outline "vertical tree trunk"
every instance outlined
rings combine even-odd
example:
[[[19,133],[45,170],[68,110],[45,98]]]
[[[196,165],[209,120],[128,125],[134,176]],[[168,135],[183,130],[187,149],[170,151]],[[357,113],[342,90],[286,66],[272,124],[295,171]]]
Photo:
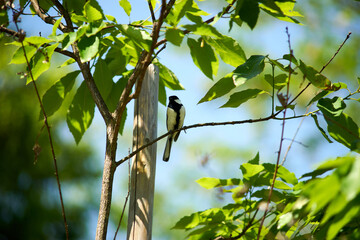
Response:
[[[127,238],[133,240],[140,240],[151,239],[152,228],[153,205],[156,162],[156,155],[157,143],[139,152],[133,159],[131,174],[131,178],[130,201],[128,219]],[[157,66],[151,64],[148,68],[143,81],[140,95],[135,101],[134,125],[133,136],[133,150],[147,143],[151,140],[157,138],[157,117],[159,72]]]

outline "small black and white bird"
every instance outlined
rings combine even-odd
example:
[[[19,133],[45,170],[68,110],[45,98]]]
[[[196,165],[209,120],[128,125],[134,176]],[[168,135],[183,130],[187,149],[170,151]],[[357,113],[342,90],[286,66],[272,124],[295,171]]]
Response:
[[[167,116],[166,123],[168,132],[169,131],[173,131],[179,129],[183,126],[185,115],[185,109],[180,100],[177,96],[170,96],[169,98],[169,102],[167,110]],[[172,143],[173,139],[176,142],[179,136],[180,132],[179,130],[178,132],[170,134],[167,139],[163,157],[163,160],[167,162],[169,160]]]

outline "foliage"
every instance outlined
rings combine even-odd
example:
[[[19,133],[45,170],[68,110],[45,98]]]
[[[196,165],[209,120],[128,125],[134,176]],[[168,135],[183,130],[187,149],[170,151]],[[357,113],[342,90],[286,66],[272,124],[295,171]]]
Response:
[[[355,239],[359,237],[358,227],[360,208],[359,168],[360,164],[360,159],[358,155],[351,154],[346,156],[330,160],[323,163],[312,172],[305,174],[298,179],[295,175],[282,166],[279,166],[277,177],[271,197],[271,203],[267,214],[268,222],[261,237],[265,239],[285,238],[294,239],[311,239],[310,235],[318,239],[332,239],[336,238]],[[214,239],[221,236],[225,239],[257,239],[259,224],[258,213],[264,210],[265,203],[268,199],[273,176],[276,165],[267,163],[259,164],[259,154],[255,158],[239,166],[243,177],[229,179],[201,178],[196,182],[206,189],[219,188],[226,194],[231,194],[233,202],[219,208],[214,208],[194,213],[179,220],[173,228],[186,230],[188,239]],[[327,173],[325,177],[320,176]]]

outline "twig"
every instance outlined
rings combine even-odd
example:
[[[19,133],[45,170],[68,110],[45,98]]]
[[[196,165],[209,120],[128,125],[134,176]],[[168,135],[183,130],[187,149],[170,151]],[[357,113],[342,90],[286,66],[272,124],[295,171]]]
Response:
[[[149,8],[151,15],[152,21],[155,22],[156,20],[153,7],[152,6],[151,1],[150,0],[146,1],[148,2]]]
[[[345,39],[339,47],[332,57],[322,68],[319,72],[319,73],[323,73],[321,72],[329,65],[339,52],[343,46],[350,37],[350,35],[353,33],[349,32],[346,37]],[[311,84],[312,83],[309,83],[289,102],[289,105],[293,103]]]
[[[56,21],[55,19],[43,13],[42,9],[41,9],[37,0],[30,0],[30,1],[33,6],[35,12],[44,22],[49,24],[54,25]],[[69,32],[69,29],[62,23],[60,23],[58,28],[63,32]]]
[[[233,240],[240,239],[247,231],[252,225],[253,222],[259,209],[256,209],[256,210],[253,216],[246,226],[245,226],[240,234],[236,236],[232,237],[227,237],[219,236],[214,239],[215,240]]]
[[[114,240],[115,240],[119,229],[122,221],[125,210],[128,200],[128,199],[130,195],[130,186],[131,182],[130,171],[131,173],[130,165],[130,161],[128,161],[128,189],[127,196],[126,196],[124,204],[120,218],[117,229],[114,236]]]
[[[285,98],[285,102],[283,114],[283,118],[282,125],[280,141],[279,147],[277,155],[277,159],[275,168],[271,185],[268,198],[262,219],[261,220],[258,232],[257,239],[258,240],[260,239],[262,227],[268,211],[271,200],[272,194],[277,176],[280,160],[282,149],[284,138],[285,127],[286,119],[285,121],[286,115],[287,107],[289,104],[289,92],[291,76],[291,63],[292,53],[293,51],[291,47],[290,35],[288,31],[288,28],[286,26],[286,32],[288,39],[288,43],[290,56],[289,63],[289,69],[288,78],[287,89]]]
[[[47,116],[44,107],[36,84],[32,73],[31,68],[28,57],[27,56],[23,42],[21,41],[22,48],[24,53],[24,55],[29,71],[30,76],[39,102],[42,113],[44,117],[44,123],[46,127],[49,139],[49,142],[53,159],[54,162],[55,174],[57,182],[60,200],[62,210],[62,214],[65,227],[66,237],[67,240],[69,239],[69,234],[64,205],[62,195],[61,187],[58,170],[57,163],[51,134],[50,127],[47,120]],[[17,31],[20,32],[17,22],[17,19],[13,19],[16,21],[14,21]]]
[[[288,154],[291,148],[293,143],[295,142],[295,139],[301,127],[303,122],[305,119],[306,118],[302,118],[300,122],[292,139],[291,140],[291,141],[285,153],[282,161],[280,165],[283,165],[285,162]],[[306,110],[306,114],[309,110],[311,105],[309,105]]]

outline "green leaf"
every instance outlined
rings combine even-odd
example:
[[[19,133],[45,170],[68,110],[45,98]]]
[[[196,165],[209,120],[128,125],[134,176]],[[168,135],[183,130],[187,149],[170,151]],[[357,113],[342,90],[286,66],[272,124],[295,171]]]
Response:
[[[62,50],[66,50],[66,49],[71,46],[70,45],[76,41],[77,33],[75,32],[69,32],[71,33],[67,33],[65,37],[62,41]]]
[[[87,37],[82,37],[78,43],[79,53],[81,61],[84,62],[90,61],[91,59],[95,57],[98,52],[100,44],[100,41],[98,36],[94,35],[95,36]]]
[[[256,156],[252,159],[247,162],[249,163],[259,165],[260,155],[259,157],[259,152],[257,152]]]
[[[332,90],[333,88],[333,86],[329,79],[327,79],[327,78],[312,67],[305,65],[300,59],[300,63],[299,68],[307,79],[316,87],[325,90]]]
[[[105,17],[102,10],[100,5],[99,4],[96,0],[90,0],[86,2],[84,8],[84,14],[89,22],[92,22],[101,20],[105,19]]]
[[[265,74],[264,78],[270,85],[276,89],[280,90],[281,89],[285,86],[287,85],[288,79],[288,75],[286,74],[280,74],[274,77],[270,74]]]
[[[350,222],[359,215],[360,211],[360,207],[358,203],[358,201],[356,205],[356,203],[351,204],[348,209],[342,211],[342,214],[337,215],[331,223],[327,232],[326,239],[330,240],[335,238],[338,234],[345,226],[347,224]]]
[[[180,0],[176,1],[170,12],[165,20],[166,22],[167,23],[172,26],[176,26],[183,17],[184,17],[185,13],[191,9],[193,1],[191,0]]]
[[[286,1],[284,2],[276,1],[273,5],[267,4],[265,4],[270,2],[264,2],[264,4],[261,4],[260,7],[261,9],[270,15],[280,20],[299,24],[299,21],[292,17],[302,17],[302,15],[298,12],[293,10],[295,2]]]
[[[253,164],[249,163],[245,163],[240,166],[243,176],[243,178],[247,180],[250,180],[250,178],[258,174],[264,170],[265,169],[263,165]]]
[[[253,78],[259,74],[264,70],[265,64],[264,62],[265,56],[259,55],[253,55],[243,64],[239,66],[234,70],[233,79],[234,81],[236,86],[238,86],[244,83],[248,80],[252,78]]]
[[[255,98],[260,94],[266,93],[265,92],[264,90],[256,89],[248,89],[238,92],[235,93],[231,95],[229,100],[225,104],[220,107],[222,108],[226,107],[230,107],[234,108],[238,107],[242,104],[253,98]]]
[[[66,5],[66,10],[72,13],[72,15],[77,14],[77,15],[82,14],[83,9],[86,2],[86,0],[75,0],[77,1],[71,0],[63,0],[62,2],[65,7]]]
[[[131,5],[129,1],[127,0],[120,0],[119,3],[120,5],[124,10],[127,15],[130,16],[131,10]]]
[[[58,45],[58,43],[57,43],[47,47],[42,49],[43,50],[37,52],[31,60],[30,63],[31,70],[34,81],[36,81],[41,74],[46,71],[50,68],[50,61],[55,49]],[[32,80],[31,76],[29,73],[26,84],[30,83]]]
[[[353,199],[360,194],[360,157],[359,157],[357,158],[356,158],[351,167],[350,171],[342,183],[342,191],[346,197],[347,202],[354,200]]]
[[[277,177],[281,178],[284,182],[289,183],[293,185],[296,185],[298,182],[297,178],[294,173],[290,172],[289,170],[284,167],[280,165],[278,169],[278,172]]]
[[[214,27],[211,25],[204,23],[202,24],[192,24],[184,25],[183,27],[187,30],[196,35],[212,37],[219,38],[222,36],[220,32]]]
[[[166,107],[166,102],[167,98],[166,93],[165,86],[163,82],[164,81],[159,81],[159,86],[158,99],[160,103]]]
[[[70,65],[76,62],[73,58],[70,58],[67,60],[60,66],[58,67],[60,68]]]
[[[174,28],[169,28],[166,30],[165,37],[166,39],[173,44],[177,46],[180,46],[184,37],[184,34],[182,30]]]
[[[217,73],[218,68],[219,64],[218,60],[212,48],[201,38],[200,37],[197,41],[193,39],[189,38],[188,39],[187,44],[188,44],[192,58],[195,64],[208,78],[213,79],[213,75],[216,75]]]
[[[202,212],[197,212],[187,216],[186,216],[180,219],[175,225],[172,229],[190,229],[195,227],[199,225],[200,223],[200,218],[201,220],[200,213]]]
[[[209,189],[211,189],[217,187],[231,186],[235,185],[239,185],[241,182],[241,180],[236,178],[225,179],[221,179],[206,177],[196,180],[197,183],[204,188]]]
[[[52,34],[50,35],[55,36],[56,36],[56,31],[58,28],[63,18],[63,16],[61,16],[55,23],[52,29]]]
[[[105,15],[106,17],[109,21],[117,24],[117,21],[115,17],[111,15]]]
[[[215,51],[219,54],[222,60],[226,63],[232,66],[236,67],[246,62],[246,57],[244,52],[240,45],[239,45],[237,41],[230,37],[223,35],[222,36],[218,38],[204,37],[204,39],[207,43],[213,47]]]
[[[236,4],[240,4],[240,8],[238,14],[239,15],[241,20],[247,23],[248,26],[253,30],[257,22],[260,10],[259,8],[259,4],[257,1],[251,0],[242,0],[244,1],[240,1]]]
[[[53,40],[38,36],[32,36],[24,39],[24,44],[26,45],[30,44],[35,45],[38,47],[42,46],[44,44],[53,42]]]
[[[359,135],[359,129],[357,125],[352,118],[343,112],[346,106],[346,105],[342,99],[338,97],[334,97],[333,99],[325,98],[320,99],[317,105],[320,110],[324,115],[324,117],[328,125],[327,129],[331,137],[335,140],[341,143],[352,150],[356,150],[356,143],[360,140]]]
[[[26,60],[24,55],[24,51],[22,47],[19,47],[14,53],[10,63],[8,64],[19,64],[26,63]],[[24,47],[26,54],[28,60],[31,61],[30,60],[34,55],[36,53],[37,49],[36,47],[31,45],[26,45],[28,46],[24,46]]]
[[[198,104],[218,98],[228,93],[234,88],[236,87],[235,85],[232,77],[233,73],[229,73],[214,84],[208,91],[205,95],[198,103]]]
[[[280,216],[279,219],[277,227],[277,229],[281,229],[289,224],[293,220],[293,216],[291,212],[287,212],[289,213],[286,213]]]
[[[316,96],[311,99],[307,105],[308,106],[322,98],[331,93],[331,91],[328,91],[324,90],[322,91],[316,95]]]
[[[175,90],[184,90],[184,88],[179,81],[175,74],[168,68],[164,65],[159,62],[155,62],[155,63],[159,68],[159,75],[160,81],[164,83],[164,85],[170,89]]]
[[[79,75],[80,71],[73,71],[75,72],[71,72],[64,76],[47,90],[45,94],[43,96],[42,101],[47,117],[49,117],[55,113],[61,106],[64,100],[67,95],[71,90],[74,84],[76,77]],[[42,111],[40,114],[40,119],[42,119],[43,118]]]
[[[311,117],[315,120],[314,121],[319,130],[326,140],[330,143],[332,143],[332,142],[329,137],[328,137],[326,133],[323,129],[324,128],[321,128],[318,121],[317,116],[314,112],[312,115],[311,113]]]
[[[92,122],[94,115],[95,104],[89,91],[84,80],[78,89],[67,113],[67,121],[68,127],[74,138],[77,144],[79,143],[82,137],[86,131],[90,126]]]
[[[122,32],[122,34],[126,36],[136,45],[141,48],[147,50],[145,51],[149,51],[152,43],[152,39],[149,34],[146,31],[124,24],[120,25],[117,25],[118,29]]]
[[[93,77],[96,85],[103,99],[106,99],[110,93],[113,85],[112,77],[111,72],[108,67],[106,63],[103,59],[99,58],[96,64],[95,65],[95,71]]]
[[[122,75],[126,70],[126,65],[128,65],[130,58],[130,57],[125,55],[122,50],[115,47],[110,47],[105,59],[107,65],[110,71],[110,72],[113,76],[118,75]]]

